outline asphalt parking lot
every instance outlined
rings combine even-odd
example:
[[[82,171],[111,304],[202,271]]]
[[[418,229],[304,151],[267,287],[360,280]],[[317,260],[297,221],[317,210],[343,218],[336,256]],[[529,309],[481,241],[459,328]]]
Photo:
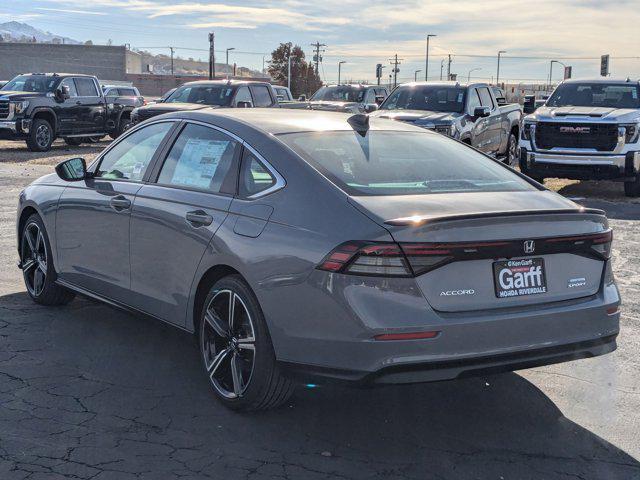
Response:
[[[24,292],[15,249],[15,210],[18,191],[35,178],[51,171],[56,161],[74,156],[93,157],[106,143],[71,148],[59,143],[49,155],[28,153],[23,144],[0,143],[0,479],[218,479],[493,479],[497,480],[598,479],[640,479],[640,357],[640,203],[623,198],[621,185],[585,182],[548,181],[553,188],[585,205],[606,209],[614,229],[614,269],[624,302],[618,350],[607,356],[519,372],[440,383],[373,389],[353,389],[340,387],[300,388],[284,409],[253,415],[232,414],[217,404],[202,373],[192,337],[162,324],[80,298],[63,308],[45,308],[34,305]]]

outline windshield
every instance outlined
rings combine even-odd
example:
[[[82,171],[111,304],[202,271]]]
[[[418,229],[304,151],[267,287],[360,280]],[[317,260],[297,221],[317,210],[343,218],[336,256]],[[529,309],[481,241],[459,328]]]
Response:
[[[363,137],[354,131],[310,132],[280,134],[280,139],[347,193],[353,195],[408,195],[453,192],[490,192],[536,190],[533,186],[505,167],[477,152],[448,138],[430,132],[370,131]]]
[[[427,85],[425,86],[412,86],[400,87],[395,90],[380,107],[381,110],[419,110],[439,112],[446,112],[463,113],[465,104],[466,89],[460,87]]]
[[[233,95],[233,88],[226,85],[192,85],[181,87],[175,90],[163,103],[190,103],[219,106],[229,106]]]
[[[545,105],[552,107],[575,106],[640,109],[640,101],[639,88],[637,84],[616,84],[594,83],[566,83],[557,87]]]
[[[328,101],[351,102],[355,102],[359,103],[363,101],[365,89],[353,86],[326,86],[321,88],[312,96],[311,101]]]
[[[41,93],[52,92],[58,78],[54,77],[41,75],[22,75],[16,77],[5,85],[0,90],[9,91],[37,92]]]

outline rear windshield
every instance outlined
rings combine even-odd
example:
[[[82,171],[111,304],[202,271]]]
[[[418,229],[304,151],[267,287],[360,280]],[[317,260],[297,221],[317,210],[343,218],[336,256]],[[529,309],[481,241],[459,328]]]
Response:
[[[428,85],[426,86],[409,86],[399,87],[392,92],[380,108],[382,110],[419,110],[441,112],[449,112],[460,113],[464,111],[466,88],[451,86],[438,86]]]
[[[176,89],[163,103],[189,103],[219,106],[226,106],[230,105],[233,94],[233,88],[222,85],[195,85],[191,86],[184,86]]]
[[[637,84],[631,84],[627,85],[623,84],[587,83],[566,83],[559,86],[553,93],[546,104],[551,107],[575,106],[617,108],[623,108],[636,109],[640,108],[640,101],[639,88]]]
[[[505,167],[466,146],[438,134],[429,132],[371,131],[364,137],[353,131],[307,132],[278,135],[280,139],[304,159],[350,195],[406,195],[453,192],[493,192],[535,190],[533,186]]]

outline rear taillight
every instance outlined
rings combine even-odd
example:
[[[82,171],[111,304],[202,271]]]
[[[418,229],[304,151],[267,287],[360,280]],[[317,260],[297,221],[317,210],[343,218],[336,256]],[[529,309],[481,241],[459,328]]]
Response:
[[[605,260],[609,258],[611,253],[612,231],[576,236],[568,236],[537,239],[526,239],[478,242],[426,243],[407,243],[352,241],[341,244],[326,256],[317,268],[326,271],[346,274],[397,277],[411,277],[419,275],[456,261],[526,257],[562,253],[568,253],[593,257]]]

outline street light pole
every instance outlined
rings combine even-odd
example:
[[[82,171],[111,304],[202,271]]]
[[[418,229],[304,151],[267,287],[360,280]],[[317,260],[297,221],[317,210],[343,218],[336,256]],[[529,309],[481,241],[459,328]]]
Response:
[[[470,82],[470,75],[472,72],[482,70],[482,68],[478,67],[480,68],[475,68],[470,70],[468,73],[468,82]]]
[[[425,70],[425,81],[428,81],[428,74],[429,54],[429,42],[431,37],[435,37],[438,35],[432,34],[428,34],[427,37],[426,49]]]
[[[348,62],[344,61],[339,61],[338,64],[338,80],[337,84],[340,85],[341,75],[341,65]]]
[[[508,52],[504,51],[502,51],[502,50],[498,52],[497,67],[496,82],[496,86],[499,86],[499,82],[500,66],[500,62],[501,54],[506,53]]]
[[[234,50],[235,50],[235,47],[230,47],[226,49],[226,61],[227,73],[229,69],[229,51]]]
[[[441,60],[440,71],[440,79],[442,82],[443,78],[443,71],[444,63],[444,59]]]
[[[414,81],[417,81],[417,74],[423,70],[415,70],[414,73]]]
[[[552,72],[553,64],[556,63],[560,64],[564,67],[566,68],[566,65],[563,63],[559,61],[555,60],[551,60],[550,63],[549,82],[548,86],[548,90],[550,91],[552,86]]]

